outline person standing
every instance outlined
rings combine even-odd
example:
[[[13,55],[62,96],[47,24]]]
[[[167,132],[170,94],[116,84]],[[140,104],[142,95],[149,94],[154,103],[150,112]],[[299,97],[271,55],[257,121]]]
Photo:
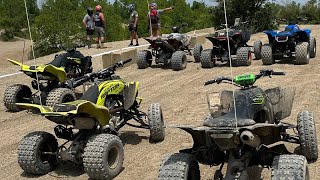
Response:
[[[95,29],[97,33],[97,48],[104,48],[104,39],[106,28],[106,23],[104,15],[102,12],[102,7],[99,5],[97,5],[96,8],[96,12],[94,16]]]
[[[161,34],[161,29],[160,14],[161,14],[167,11],[172,10],[175,8],[173,7],[162,9],[157,10],[157,4],[155,3],[151,3],[150,6],[150,12],[148,13],[149,29],[151,25],[151,37],[157,36],[157,38],[160,38]]]
[[[130,42],[129,46],[133,46],[133,42],[134,38],[136,41],[136,45],[134,46],[139,46],[138,39],[138,13],[139,12],[135,11],[135,6],[134,4],[130,4],[128,7],[129,13],[130,13],[129,26],[130,37],[131,43]]]
[[[88,48],[91,48],[92,37],[94,33],[94,28],[95,28],[93,16],[93,8],[89,7],[88,9],[87,7],[87,14],[84,16],[83,23],[86,29],[86,37]]]

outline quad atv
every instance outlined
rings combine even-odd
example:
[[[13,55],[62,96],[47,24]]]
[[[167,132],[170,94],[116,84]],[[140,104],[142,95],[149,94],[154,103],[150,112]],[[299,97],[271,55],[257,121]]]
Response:
[[[248,179],[247,167],[258,165],[265,167],[272,167],[272,172],[271,179],[280,179],[285,176],[288,179],[301,180],[308,179],[308,175],[307,160],[312,161],[318,159],[318,151],[315,122],[313,113],[305,111],[299,113],[297,119],[297,125],[290,124],[280,121],[290,115],[294,98],[295,89],[291,88],[282,88],[278,87],[264,90],[253,85],[260,77],[275,75],[284,75],[284,72],[275,72],[272,70],[261,70],[258,75],[251,74],[236,76],[234,79],[230,78],[222,77],[206,82],[205,85],[216,83],[230,83],[241,88],[236,91],[223,91],[219,94],[213,93],[208,93],[208,102],[210,113],[208,117],[204,120],[203,126],[175,126],[191,134],[194,142],[193,147],[189,149],[180,150],[180,152],[164,158],[160,166],[159,179],[200,179],[200,174],[198,162],[206,165],[215,166],[221,165],[214,175],[214,179],[220,179],[232,180],[237,179],[244,180]],[[290,153],[281,141],[291,143],[300,144],[300,151],[303,156]],[[221,171],[225,163],[228,163],[226,174],[224,177]],[[288,133],[289,130],[294,130],[294,135]]]
[[[23,138],[19,145],[18,152],[18,162],[21,168],[28,174],[45,174],[54,169],[58,160],[71,161],[78,165],[83,165],[85,170],[91,179],[111,179],[120,173],[122,169],[124,154],[123,144],[118,136],[118,131],[125,125],[146,129],[150,129],[150,140],[156,142],[164,141],[164,125],[161,107],[159,103],[151,104],[147,114],[138,110],[142,99],[138,97],[138,82],[133,82],[127,83],[114,74],[116,69],[131,61],[131,59],[125,61],[121,61],[97,73],[92,73],[88,74],[83,77],[69,80],[68,84],[80,84],[94,78],[96,79],[94,84],[89,88],[79,100],[60,104],[53,107],[22,103],[16,104],[25,109],[40,110],[41,114],[54,123],[58,124],[54,129],[56,137],[66,140],[66,142],[58,146],[57,140],[52,134],[45,132],[34,132],[27,135]],[[129,120],[135,120],[135,124],[130,123]],[[69,142],[69,146],[65,145]]]
[[[71,89],[67,87],[65,83],[67,79],[84,76],[84,74],[92,72],[92,64],[90,55],[86,57],[74,48],[71,49],[64,49],[68,52],[62,54],[56,55],[53,61],[47,64],[39,65],[28,66],[13,60],[8,59],[12,63],[21,67],[21,71],[30,77],[34,79],[31,83],[33,89],[37,90],[34,94],[28,86],[20,84],[15,84],[10,86],[6,88],[4,95],[4,104],[7,109],[15,112],[23,110],[14,103],[24,103],[45,104],[49,106],[53,106],[54,104],[66,102],[75,100],[75,94]]]
[[[264,44],[260,50],[259,49],[262,44],[260,40],[256,41],[254,47],[257,52],[259,58],[260,56],[264,65],[271,65],[275,63],[275,60],[280,60],[285,57],[292,58],[294,61],[293,55],[295,55],[295,60],[293,63],[298,65],[305,64],[309,64],[309,59],[316,57],[316,39],[311,36],[311,29],[300,29],[297,25],[293,23],[289,23],[289,25],[285,27],[284,31],[278,31],[268,30],[263,32],[268,35],[269,44]]]
[[[232,66],[247,66],[251,65],[252,61],[251,48],[247,43],[250,39],[251,35],[251,31],[248,27],[247,22],[243,22],[241,23],[239,18],[237,18],[234,25],[227,30],[225,29],[218,30],[212,35],[205,37],[212,42],[214,48],[210,49],[202,50],[201,45],[197,44],[195,47],[196,52],[198,52],[198,48],[201,52],[201,56],[199,57],[201,64],[202,68],[213,68],[216,64],[218,60],[223,63],[226,62],[229,66],[229,57],[228,38],[230,43],[230,55],[235,57],[231,57]]]
[[[152,51],[146,50],[139,52],[138,55],[137,65],[139,69],[144,69],[150,67],[152,64],[153,55],[155,58],[155,64],[161,64],[170,66],[174,70],[182,70],[186,68],[187,64],[187,59],[186,52],[191,54],[191,49],[189,48],[191,41],[191,36],[184,34],[179,33],[180,28],[187,25],[184,24],[180,27],[176,26],[172,27],[173,33],[167,35],[157,39],[149,38],[145,38],[151,45]]]

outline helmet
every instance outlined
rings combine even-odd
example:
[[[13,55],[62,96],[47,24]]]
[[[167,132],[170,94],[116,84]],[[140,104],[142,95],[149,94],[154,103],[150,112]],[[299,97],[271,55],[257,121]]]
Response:
[[[135,5],[133,4],[129,4],[128,7],[129,12],[131,12],[135,9]]]
[[[151,3],[150,6],[152,10],[158,9],[157,8],[157,4],[155,3]]]
[[[102,9],[103,8],[99,5],[97,5],[95,9],[97,10],[95,11],[101,11]]]
[[[87,11],[88,15],[92,15],[93,13],[93,8],[89,7],[88,6]]]

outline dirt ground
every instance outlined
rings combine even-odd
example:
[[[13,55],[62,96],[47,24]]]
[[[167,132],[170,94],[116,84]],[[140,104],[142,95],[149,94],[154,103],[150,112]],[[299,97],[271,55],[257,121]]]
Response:
[[[189,56],[187,69],[178,72],[158,67],[149,68],[144,70],[138,70],[135,64],[116,72],[127,81],[140,81],[139,95],[144,99],[141,108],[146,111],[150,103],[160,102],[164,115],[165,125],[200,125],[208,112],[205,96],[207,91],[217,91],[235,88],[229,85],[214,85],[203,87],[204,82],[220,75],[231,76],[230,67],[216,67],[212,69],[202,69],[198,63],[193,63],[194,59]],[[4,106],[0,103],[0,130],[1,134],[0,149],[0,179],[89,179],[85,172],[69,163],[60,164],[56,170],[44,176],[32,176],[24,174],[17,162],[17,149],[19,141],[28,133],[35,131],[47,131],[53,133],[54,124],[41,117],[24,112],[14,113],[7,112]],[[154,144],[149,144],[149,131],[126,127],[121,130],[121,136],[125,149],[125,158],[123,171],[115,179],[128,179],[132,180],[151,179],[156,179],[158,174],[160,161],[164,156],[177,152],[181,149],[191,147],[192,139],[188,134],[180,130],[168,128],[166,130],[166,138],[162,143]],[[261,60],[254,61],[251,66],[233,68],[233,74],[252,73],[258,73],[260,69],[267,68],[287,72],[286,76],[260,79],[256,84],[265,88],[279,86],[296,88],[295,99],[291,116],[285,119],[285,122],[296,123],[296,115],[303,110],[313,111],[316,118],[317,134],[320,140],[320,125],[319,121],[320,113],[320,79],[320,53],[317,58],[311,59],[310,64],[297,66],[289,63],[280,63],[267,67],[262,65]],[[31,79],[21,74],[0,80],[0,98],[2,99],[5,88],[9,85],[16,83],[29,84]],[[250,172],[252,179],[271,179],[271,170],[253,167]],[[308,165],[312,179],[320,179],[320,160]],[[17,72],[18,67],[6,64],[4,59],[0,59],[1,71],[0,75]],[[216,168],[200,165],[202,179],[212,179]],[[19,55],[19,51],[10,50],[11,45],[1,45],[0,58],[11,55]],[[108,43],[110,50],[119,47],[127,47],[128,41]],[[320,26],[302,26],[312,29],[312,35],[319,40],[320,36]],[[249,44],[253,44],[254,40],[261,39],[266,42],[266,36],[260,33],[252,36]],[[84,48],[80,50],[85,54],[95,54],[106,50],[86,49]],[[96,58],[93,65],[96,70],[102,67],[101,58]],[[53,55],[38,59],[38,63],[51,61]],[[296,145],[287,145],[288,149],[293,151]],[[19,42],[15,46],[20,48],[23,43]],[[208,42],[204,46],[208,48],[212,46]],[[141,44],[146,43],[141,40]]]

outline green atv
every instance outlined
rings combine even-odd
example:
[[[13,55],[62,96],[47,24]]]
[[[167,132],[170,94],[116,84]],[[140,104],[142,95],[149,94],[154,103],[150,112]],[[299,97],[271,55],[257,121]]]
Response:
[[[297,125],[289,124],[282,121],[286,117],[290,116],[295,92],[295,88],[283,88],[277,87],[265,90],[253,85],[257,79],[265,76],[278,75],[284,75],[284,72],[275,72],[272,70],[261,70],[258,75],[250,74],[237,76],[233,78],[220,77],[216,79],[206,82],[205,85],[216,83],[228,83],[239,87],[240,89],[236,91],[223,91],[219,93],[208,93],[207,96],[210,113],[208,117],[204,120],[203,126],[175,126],[187,132],[192,136],[194,143],[192,148],[188,149],[180,150],[180,152],[164,158],[160,166],[159,179],[173,179],[177,180],[196,179],[200,179],[199,162],[206,165],[215,166],[220,166],[213,176],[214,180],[235,180],[233,179],[245,180],[249,179],[247,169],[251,166],[272,167],[271,179],[276,180],[284,178],[285,179],[300,180],[311,179],[308,172],[307,161],[315,161],[318,157],[318,151],[315,122],[313,113],[305,111],[299,113],[297,119]],[[289,152],[284,144],[279,142],[286,142],[300,145],[300,150],[302,155],[295,155]],[[225,163],[227,163],[226,175],[223,177],[222,170]],[[289,134],[289,133],[292,129],[295,134]]]
[[[28,66],[13,60],[8,59],[12,64],[17,65],[21,67],[21,71],[33,79],[31,83],[32,87],[36,92],[32,94],[31,88],[25,85],[21,84],[15,84],[10,86],[6,88],[3,101],[6,108],[10,111],[17,112],[23,110],[15,103],[25,103],[44,104],[50,106],[61,103],[66,102],[72,101],[76,99],[75,94],[65,83],[68,79],[82,76],[87,73],[92,73],[92,64],[90,55],[86,57],[74,48],[71,49],[63,49],[68,52],[62,54],[56,55],[53,61],[47,64],[36,65]]]
[[[138,110],[142,99],[138,97],[138,82],[133,82],[127,83],[114,74],[115,69],[132,60],[130,59],[125,61],[121,61],[97,73],[92,73],[80,78],[69,80],[68,84],[80,84],[91,79],[96,79],[95,83],[88,89],[80,99],[75,101],[56,105],[52,107],[33,104],[17,103],[19,107],[26,109],[40,110],[41,114],[54,123],[59,124],[54,128],[55,136],[67,141],[59,146],[57,140],[52,134],[45,132],[34,132],[27,135],[23,138],[19,145],[18,152],[18,162],[21,168],[28,174],[46,174],[55,168],[58,160],[71,161],[78,165],[83,165],[85,170],[91,179],[110,179],[118,175],[122,168],[124,156],[123,144],[118,136],[118,131],[125,125],[146,129],[150,129],[150,140],[154,142],[159,142],[164,140],[165,132],[162,111],[159,103],[151,104],[147,114]],[[129,120],[135,120],[135,124],[130,123]],[[69,146],[65,145],[69,142]]]

